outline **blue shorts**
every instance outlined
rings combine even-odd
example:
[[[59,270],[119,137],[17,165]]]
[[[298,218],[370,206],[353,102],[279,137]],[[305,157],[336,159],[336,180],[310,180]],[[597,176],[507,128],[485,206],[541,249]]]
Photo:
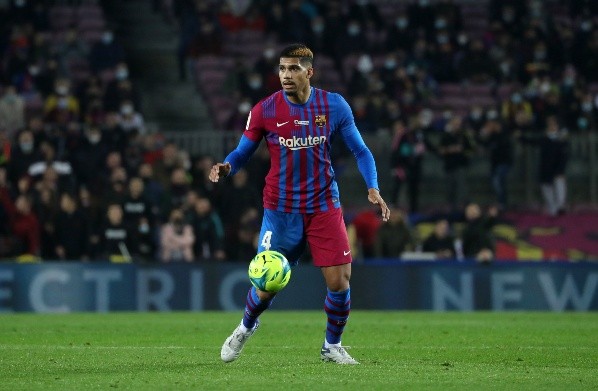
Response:
[[[292,265],[296,265],[305,248],[306,244],[309,244],[314,265],[320,267],[340,265],[352,262],[349,242],[341,208],[336,208],[328,211],[305,214],[281,212],[265,208],[258,243],[258,252],[266,250],[274,250],[283,254]]]

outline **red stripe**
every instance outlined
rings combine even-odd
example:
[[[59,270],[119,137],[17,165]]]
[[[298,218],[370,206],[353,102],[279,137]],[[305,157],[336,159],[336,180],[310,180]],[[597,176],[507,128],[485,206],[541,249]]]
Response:
[[[247,301],[246,304],[248,308],[251,311],[253,311],[257,305],[253,300],[252,298],[251,289],[250,292],[247,297]]]
[[[331,301],[330,297],[328,296],[327,295],[325,299],[331,306],[336,307],[340,307],[339,305]],[[342,305],[343,307],[350,306],[351,302],[351,300],[348,300]]]
[[[337,315],[335,316],[340,316],[345,317],[343,316],[348,316],[350,312],[350,310],[340,311],[336,311],[331,309],[327,306],[325,304],[324,309],[327,314]]]
[[[336,331],[331,329],[327,327],[327,331],[334,335],[342,335],[342,331]]]

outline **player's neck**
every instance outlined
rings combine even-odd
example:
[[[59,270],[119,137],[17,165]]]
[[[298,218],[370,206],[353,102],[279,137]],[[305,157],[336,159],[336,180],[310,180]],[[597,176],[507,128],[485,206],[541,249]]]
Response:
[[[288,100],[292,103],[295,104],[304,104],[309,100],[311,93],[311,86],[309,85],[303,90],[299,91],[294,95],[287,95]]]

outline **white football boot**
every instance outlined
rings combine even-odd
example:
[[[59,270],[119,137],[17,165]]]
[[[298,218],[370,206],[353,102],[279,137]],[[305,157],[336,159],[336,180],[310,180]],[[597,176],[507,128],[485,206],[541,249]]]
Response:
[[[339,346],[331,346],[328,348],[322,345],[321,353],[321,357],[322,361],[327,362],[333,362],[338,364],[351,365],[356,365],[360,363],[353,358],[346,352],[345,347]]]
[[[241,328],[242,322],[236,328],[233,332],[225,341],[221,349],[221,359],[225,362],[231,362],[237,359],[240,355],[244,345],[257,329],[259,326],[259,321],[257,321],[254,327],[250,330],[244,333]]]

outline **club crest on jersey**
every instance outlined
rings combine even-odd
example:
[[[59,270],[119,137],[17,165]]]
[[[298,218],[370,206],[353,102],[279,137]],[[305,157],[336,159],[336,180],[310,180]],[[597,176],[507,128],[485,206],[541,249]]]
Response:
[[[322,127],[326,125],[327,119],[326,120],[326,115],[316,115],[315,118],[315,122],[316,126]]]

